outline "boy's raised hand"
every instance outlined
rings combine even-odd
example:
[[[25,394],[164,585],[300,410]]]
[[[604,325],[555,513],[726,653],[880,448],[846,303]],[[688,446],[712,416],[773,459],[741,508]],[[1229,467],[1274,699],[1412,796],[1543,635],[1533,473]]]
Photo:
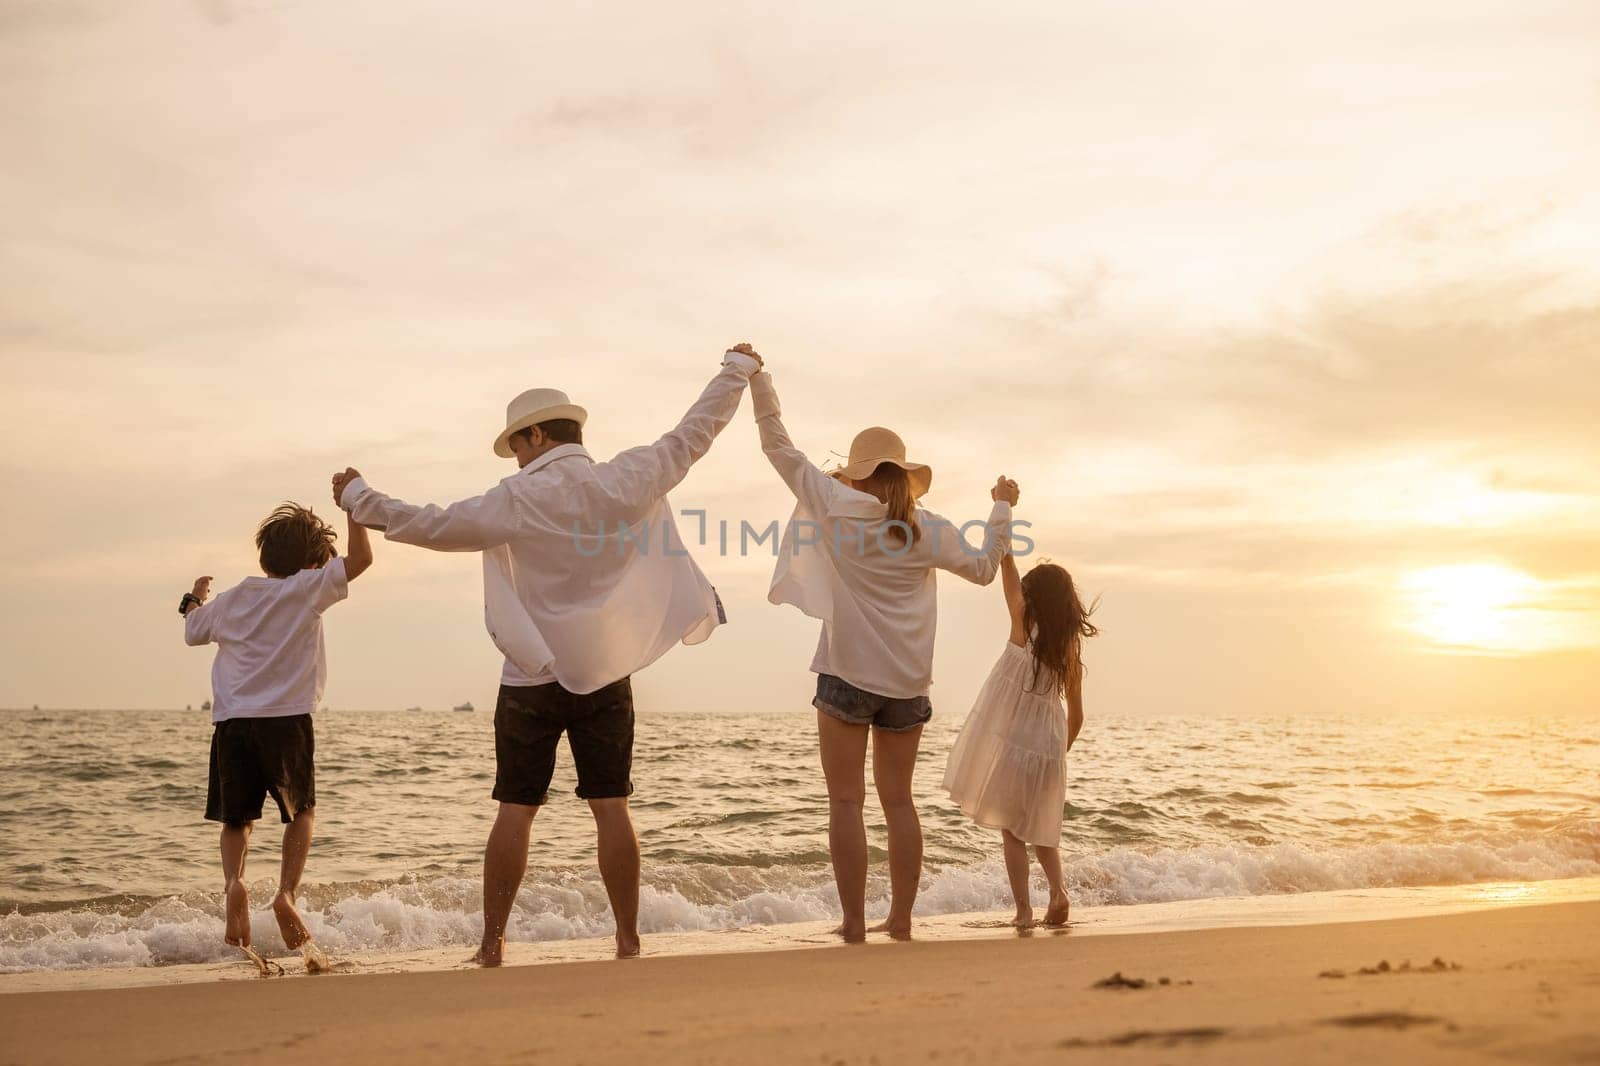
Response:
[[[342,507],[342,494],[346,486],[353,480],[361,476],[359,472],[353,467],[348,467],[342,472],[332,475],[332,491],[335,504]]]
[[[748,342],[742,342],[726,350],[743,354],[754,358],[757,362],[759,367],[764,367],[764,360]]]
[[[210,587],[213,580],[212,576],[200,576],[195,581],[192,590],[192,594],[203,604],[209,595]]]
[[[991,492],[991,498],[996,501],[1002,500],[1015,507],[1019,503],[1020,494],[1017,482],[1001,474]]]

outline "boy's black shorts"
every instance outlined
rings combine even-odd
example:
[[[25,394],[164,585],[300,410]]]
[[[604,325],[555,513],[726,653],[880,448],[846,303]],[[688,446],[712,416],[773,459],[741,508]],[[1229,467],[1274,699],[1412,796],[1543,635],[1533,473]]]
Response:
[[[237,826],[261,818],[266,794],[270,794],[277,804],[282,822],[288,824],[301,811],[315,807],[314,756],[314,735],[310,713],[283,717],[235,718],[216,723],[212,737],[206,819]]]
[[[579,778],[575,794],[584,799],[620,798],[632,794],[631,767],[634,727],[634,711],[630,678],[624,678],[589,694],[574,694],[557,683],[521,687],[501,685],[495,715],[496,777],[492,798],[501,802],[534,806],[545,804],[556,761],[557,745],[565,731]]]

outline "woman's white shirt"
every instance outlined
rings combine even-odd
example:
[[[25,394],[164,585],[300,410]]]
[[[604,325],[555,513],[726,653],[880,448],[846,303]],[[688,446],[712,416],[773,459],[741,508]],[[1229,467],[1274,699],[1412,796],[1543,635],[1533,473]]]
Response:
[[[1002,500],[995,503],[984,526],[984,544],[976,547],[968,543],[961,528],[938,514],[919,507],[916,514],[922,535],[912,544],[898,543],[884,503],[824,473],[793,446],[781,421],[781,410],[770,374],[762,372],[752,379],[752,395],[764,453],[796,497],[797,505],[783,536],[769,594],[770,602],[791,604],[824,623],[811,670],[839,677],[863,690],[894,698],[925,696],[931,685],[937,614],[935,570],[946,570],[982,586],[991,583],[1011,545],[1012,508]]]

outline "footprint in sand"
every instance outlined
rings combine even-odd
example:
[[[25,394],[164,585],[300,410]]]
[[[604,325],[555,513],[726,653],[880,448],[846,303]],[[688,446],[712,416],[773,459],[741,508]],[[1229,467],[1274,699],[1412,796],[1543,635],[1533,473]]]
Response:
[[[1143,1046],[1169,1048],[1187,1045],[1208,1043],[1229,1036],[1229,1030],[1219,1027],[1193,1027],[1167,1030],[1136,1030],[1096,1040],[1072,1039],[1062,1041],[1057,1045],[1062,1048],[1093,1048]]]
[[[1445,961],[1440,957],[1436,957],[1426,966],[1414,967],[1408,959],[1398,967],[1392,967],[1387,960],[1382,960],[1375,966],[1365,966],[1354,972],[1359,976],[1373,976],[1387,974],[1418,973],[1442,973],[1462,970],[1461,964]],[[1342,979],[1350,975],[1339,969],[1329,969],[1319,973],[1317,977],[1327,979]]]
[[[1144,989],[1153,985],[1163,987],[1175,985],[1193,985],[1192,980],[1185,980],[1174,982],[1171,978],[1163,976],[1153,981],[1142,978],[1126,977],[1119,971],[1108,977],[1094,983],[1093,988],[1116,989]]]
[[[1444,1023],[1443,1019],[1434,1016],[1420,1015],[1394,1011],[1365,1013],[1324,1019],[1319,1024],[1353,1028],[1376,1028],[1402,1031],[1413,1027],[1436,1025]]]

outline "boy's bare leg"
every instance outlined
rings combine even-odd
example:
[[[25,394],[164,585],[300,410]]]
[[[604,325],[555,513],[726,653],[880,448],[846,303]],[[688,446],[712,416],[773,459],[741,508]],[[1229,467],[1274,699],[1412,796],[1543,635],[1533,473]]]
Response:
[[[301,950],[306,962],[308,972],[319,972],[329,968],[327,957],[313,942],[311,934],[298,911],[295,902],[314,833],[314,807],[300,810],[293,820],[284,828],[279,886],[273,902],[273,910],[286,946],[291,950]]]
[[[502,802],[485,849],[483,888],[484,933],[481,946],[473,961],[485,967],[498,967],[503,961],[505,930],[516,895],[525,874],[531,829],[538,807]]]
[[[251,947],[248,892],[243,880],[252,826],[250,822],[237,825],[224,824],[220,837],[220,848],[225,884],[225,940],[229,945],[245,948]]]
[[[1002,830],[1005,865],[1016,908],[1013,924],[1020,929],[1030,928],[1033,924],[1033,913],[1030,896],[1029,864],[1026,844],[1008,830]]]
[[[596,823],[598,846],[598,863],[615,919],[617,958],[631,958],[641,953],[637,925],[639,900],[640,856],[638,839],[631,819],[627,797],[589,800],[589,804]]]
[[[1070,908],[1070,902],[1064,886],[1059,847],[1036,846],[1035,853],[1049,886],[1050,897],[1043,924],[1051,926],[1058,926],[1067,924]]]

